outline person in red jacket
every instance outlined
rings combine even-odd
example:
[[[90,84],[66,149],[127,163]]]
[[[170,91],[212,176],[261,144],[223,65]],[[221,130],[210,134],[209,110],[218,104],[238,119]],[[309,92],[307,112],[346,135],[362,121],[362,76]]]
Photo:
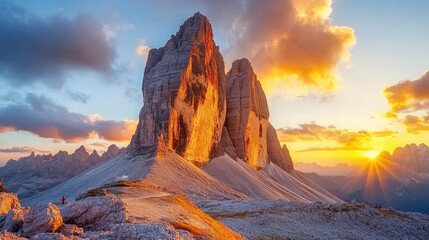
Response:
[[[63,206],[65,203],[66,197],[63,195],[61,199],[62,203]]]

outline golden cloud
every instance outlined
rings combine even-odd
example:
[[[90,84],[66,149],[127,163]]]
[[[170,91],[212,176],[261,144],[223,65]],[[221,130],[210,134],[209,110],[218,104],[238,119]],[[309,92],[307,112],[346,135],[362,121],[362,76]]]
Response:
[[[421,116],[407,115],[402,121],[402,122],[406,127],[408,132],[417,134],[422,131],[429,131],[429,111],[426,116]]]
[[[384,90],[384,94],[387,99],[390,106],[390,109],[385,116],[389,117],[397,117],[398,113],[414,111],[425,110],[429,110],[429,70],[420,78],[414,81],[408,80],[388,87]]]
[[[150,48],[147,44],[143,43],[142,43],[138,45],[135,50],[135,54],[139,56],[147,56],[149,52]]]
[[[113,121],[107,121],[97,122],[95,123],[96,129],[97,134],[102,138],[106,140],[113,141],[129,141],[135,132],[138,122],[133,120],[129,120],[125,119],[125,120],[119,122]]]
[[[389,111],[384,116],[388,118],[394,118],[403,124],[409,133],[413,133],[417,134],[421,131],[429,131],[429,71],[422,75],[422,77],[416,80],[408,80],[388,87],[383,91],[390,107]]]
[[[333,92],[338,88],[339,82],[338,77],[335,72],[340,62],[349,58],[349,52],[356,40],[353,28],[347,27],[330,25],[331,6],[332,0],[284,0],[270,1],[248,0],[244,11],[235,22],[234,36],[238,36],[234,47],[235,55],[240,56],[244,55],[252,61],[259,76],[268,92],[285,83],[298,82],[308,87],[315,88],[324,92]]]
[[[356,131],[356,132],[345,129],[338,129],[333,126],[323,126],[313,122],[300,125],[299,128],[282,128],[277,130],[278,138],[283,142],[312,141],[310,142],[324,141],[326,140],[338,142],[338,147],[314,147],[302,150],[303,151],[325,151],[348,150],[371,150],[372,148],[370,143],[373,138],[381,138],[391,136],[396,133],[388,130],[382,131]]]

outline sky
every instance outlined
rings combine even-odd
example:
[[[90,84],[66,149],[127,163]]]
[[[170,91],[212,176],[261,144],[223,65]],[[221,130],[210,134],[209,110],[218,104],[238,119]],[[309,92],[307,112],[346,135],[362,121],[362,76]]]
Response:
[[[276,0],[270,1],[248,0],[178,0],[82,1],[32,1],[17,0],[0,3],[0,96],[0,166],[10,159],[28,155],[33,151],[39,154],[55,153],[61,150],[72,151],[82,145],[89,151],[96,150],[100,153],[110,145],[127,146],[138,120],[138,114],[142,105],[141,84],[147,54],[151,48],[161,47],[188,17],[199,11],[208,17],[213,26],[215,41],[219,46],[228,70],[233,60],[245,57],[250,60],[267,94],[270,110],[270,120],[276,129],[281,142],[287,145],[295,162],[314,163],[325,166],[341,163],[361,164],[384,150],[392,152],[395,148],[412,143],[429,143],[429,78],[427,57],[429,53],[429,29],[424,23],[428,22],[429,1],[353,0]]]

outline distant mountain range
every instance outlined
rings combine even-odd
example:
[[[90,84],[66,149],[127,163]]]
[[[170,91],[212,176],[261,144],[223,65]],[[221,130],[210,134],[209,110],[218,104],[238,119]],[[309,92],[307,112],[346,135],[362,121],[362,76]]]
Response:
[[[325,176],[351,176],[356,175],[359,169],[359,166],[354,165],[350,165],[343,163],[338,164],[334,166],[322,166],[316,163],[309,163],[295,162],[294,165],[295,169],[302,172],[307,173],[317,173],[318,175]]]
[[[118,148],[116,145],[112,145],[100,156],[95,150],[91,153],[88,153],[83,145],[77,149],[71,155],[64,151],[60,151],[56,154],[36,155],[33,153],[27,157],[23,157],[17,160],[9,160],[6,165],[0,168],[0,179],[4,180],[5,189],[16,193],[23,198],[28,197],[54,186],[80,173],[85,170],[102,162],[116,155],[123,150]]]
[[[339,172],[338,176],[330,175],[334,169],[341,169],[341,167],[328,167],[328,172],[324,167],[310,166],[318,173],[306,173],[307,178],[311,179],[338,197],[344,200],[349,201],[365,202],[371,205],[380,205],[384,207],[392,207],[399,210],[429,213],[429,147],[424,144],[409,144],[404,147],[399,147],[391,154],[388,152],[383,152],[371,163],[353,174],[346,175]],[[296,168],[299,168],[297,163]]]

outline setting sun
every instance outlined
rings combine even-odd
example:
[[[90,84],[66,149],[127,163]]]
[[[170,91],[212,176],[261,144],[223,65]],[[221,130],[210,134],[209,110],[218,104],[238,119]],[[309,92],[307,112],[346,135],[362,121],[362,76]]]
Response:
[[[375,151],[370,151],[366,152],[366,155],[369,159],[374,160],[375,160],[378,155],[379,155],[379,152]]]

